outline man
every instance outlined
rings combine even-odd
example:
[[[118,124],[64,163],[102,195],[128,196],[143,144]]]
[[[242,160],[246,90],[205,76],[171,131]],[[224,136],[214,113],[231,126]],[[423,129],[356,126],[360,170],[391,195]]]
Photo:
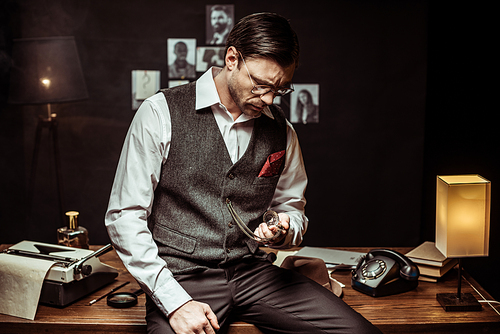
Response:
[[[268,243],[271,247],[282,248],[300,244],[308,222],[304,214],[304,195],[307,179],[296,134],[280,109],[272,105],[273,97],[291,92],[291,82],[299,57],[298,40],[287,20],[275,14],[263,13],[246,16],[232,30],[227,40],[224,68],[211,68],[196,82],[163,91],[146,100],[139,109],[127,135],[117,171],[106,216],[106,226],[116,250],[126,267],[147,294],[146,317],[149,333],[224,333],[232,321],[239,320],[253,323],[266,333],[381,333],[327,289],[302,275],[273,265],[259,243],[249,238],[235,225],[227,204],[231,204],[237,215],[261,238],[277,237]],[[261,224],[263,213],[270,208],[277,212],[284,231],[278,233],[276,227]]]
[[[180,41],[175,44],[174,49],[174,53],[176,57],[175,61],[169,66],[169,78],[179,78],[183,79],[188,78],[195,78],[195,65],[188,63],[187,58],[188,49],[186,43]]]
[[[211,26],[213,31],[213,36],[207,38],[207,43],[211,45],[224,45],[225,42],[232,26],[232,18],[226,6],[216,5],[211,8],[210,21]]]

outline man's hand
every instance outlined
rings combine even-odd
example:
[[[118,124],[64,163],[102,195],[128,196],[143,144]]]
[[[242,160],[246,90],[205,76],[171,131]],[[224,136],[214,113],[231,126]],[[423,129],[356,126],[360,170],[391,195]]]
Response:
[[[214,328],[216,330],[220,329],[216,316],[213,312],[208,304],[198,302],[191,300],[173,312],[169,316],[169,321],[172,328],[176,334],[199,334],[203,333],[208,334],[215,334]]]
[[[288,231],[290,219],[288,215],[284,213],[279,213],[278,215],[282,228],[281,235],[271,241],[265,243],[267,244],[274,244],[280,242],[285,236]],[[253,233],[262,238],[268,238],[273,237],[276,232],[279,229],[275,226],[268,227],[266,223],[261,223]]]

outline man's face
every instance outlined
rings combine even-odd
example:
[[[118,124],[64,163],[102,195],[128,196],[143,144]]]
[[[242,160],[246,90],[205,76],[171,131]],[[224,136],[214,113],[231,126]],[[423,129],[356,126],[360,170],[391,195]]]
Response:
[[[178,60],[186,60],[187,54],[187,46],[183,43],[179,43],[175,45],[175,49],[174,52]]]
[[[226,29],[227,25],[228,25],[229,19],[227,15],[224,11],[218,10],[214,10],[211,14],[211,24],[215,32],[221,33],[222,32]]]
[[[248,74],[250,72],[254,85],[266,85],[270,86],[274,89],[288,85],[291,81],[295,70],[295,66],[284,68],[279,65],[274,61],[266,58],[244,58],[248,69],[248,73],[240,57],[240,65],[233,71],[231,76],[228,81],[228,87],[231,97],[242,113],[252,117],[256,117],[260,116],[264,107],[273,103],[274,94],[271,92],[261,96],[252,93],[253,86]]]
[[[175,63],[178,68],[185,68],[187,65],[187,46],[183,43],[177,43],[175,46],[174,51],[176,58]]]

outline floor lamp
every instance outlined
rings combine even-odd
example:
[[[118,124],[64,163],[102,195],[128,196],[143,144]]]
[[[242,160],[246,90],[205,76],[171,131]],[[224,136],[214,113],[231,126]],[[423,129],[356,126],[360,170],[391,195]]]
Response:
[[[59,151],[57,114],[51,111],[51,104],[81,100],[89,98],[83,75],[74,37],[63,37],[14,39],[12,54],[12,66],[10,75],[9,104],[38,104],[45,105],[47,110],[46,116],[39,116],[37,125],[30,177],[28,187],[28,218],[32,209],[32,198],[35,184],[39,150],[43,129],[48,128],[52,143],[54,153],[59,215],[61,223],[64,219],[63,189]]]

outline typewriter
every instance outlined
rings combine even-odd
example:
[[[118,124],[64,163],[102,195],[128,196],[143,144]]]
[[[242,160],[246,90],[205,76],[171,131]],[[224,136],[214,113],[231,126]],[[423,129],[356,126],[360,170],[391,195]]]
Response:
[[[98,257],[106,253],[112,249],[111,243],[95,251],[37,242],[29,241],[23,241],[4,250],[5,253],[22,257],[28,257],[37,259],[41,261],[50,261],[54,263],[47,273],[43,284],[39,302],[43,304],[60,307],[64,307],[114,281],[118,274],[116,269],[101,262]]]

